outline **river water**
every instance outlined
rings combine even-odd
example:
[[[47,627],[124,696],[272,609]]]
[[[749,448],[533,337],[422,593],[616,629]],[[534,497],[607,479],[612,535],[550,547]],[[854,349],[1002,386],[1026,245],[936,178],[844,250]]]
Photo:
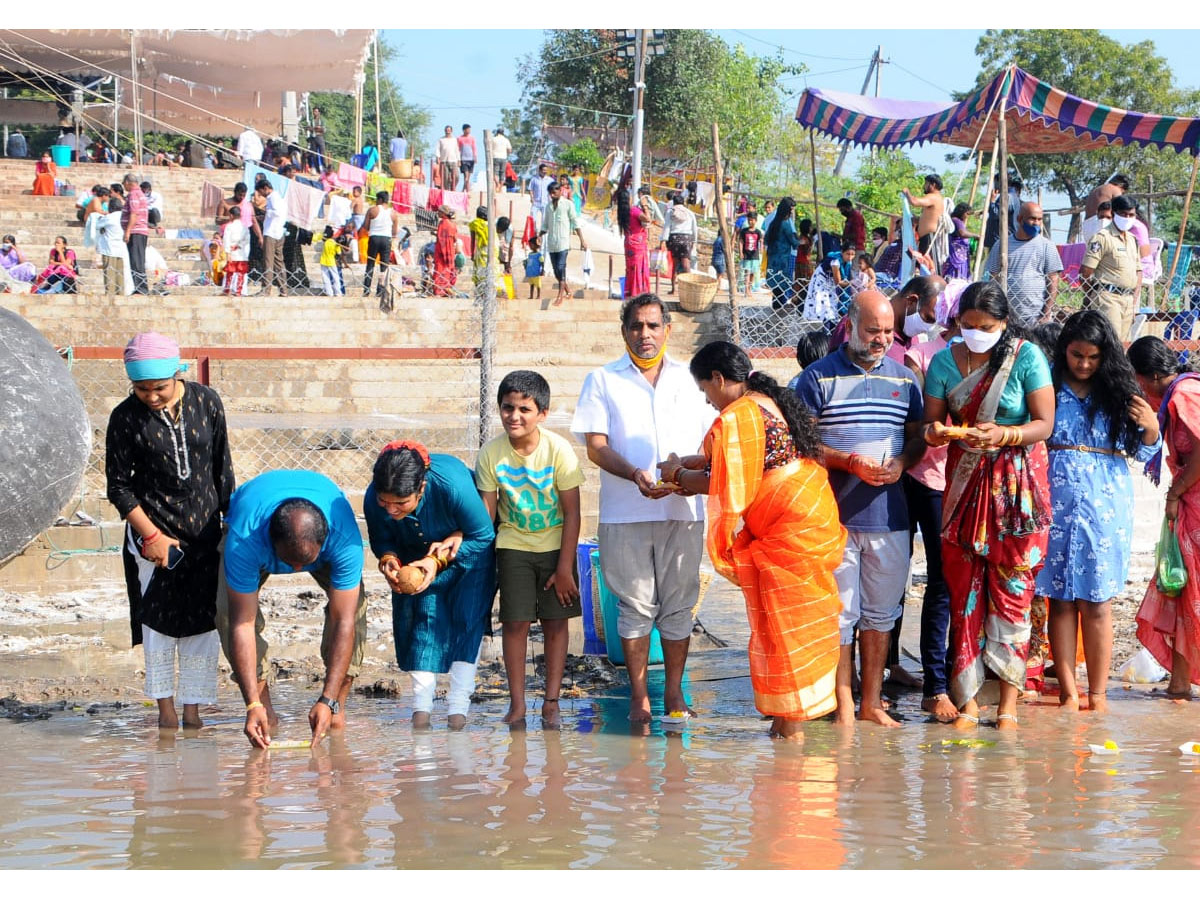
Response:
[[[1063,715],[1053,705],[1023,705],[1021,733],[1011,738],[985,726],[968,736],[992,743],[977,747],[943,743],[963,736],[947,727],[924,723],[910,694],[898,706],[906,724],[895,731],[866,726],[844,732],[825,722],[809,724],[803,748],[771,742],[751,706],[742,650],[699,654],[687,690],[701,716],[682,734],[631,734],[625,694],[564,702],[564,731],[543,732],[535,714],[523,733],[501,726],[502,703],[477,704],[467,731],[450,734],[437,707],[433,732],[414,734],[407,720],[411,709],[398,700],[353,700],[349,728],[312,751],[254,751],[245,742],[234,703],[208,714],[208,726],[195,736],[158,737],[152,709],[138,706],[100,712],[64,711],[43,722],[0,722],[0,747],[6,775],[0,794],[0,868],[635,868],[1171,868],[1200,866],[1200,763],[1179,756],[1179,743],[1200,737],[1200,702],[1182,707],[1138,691],[1112,690],[1109,716]],[[276,690],[285,720],[280,738],[305,738],[310,686],[284,683]],[[1119,756],[1089,756],[1086,745],[1109,740],[1123,748]]]

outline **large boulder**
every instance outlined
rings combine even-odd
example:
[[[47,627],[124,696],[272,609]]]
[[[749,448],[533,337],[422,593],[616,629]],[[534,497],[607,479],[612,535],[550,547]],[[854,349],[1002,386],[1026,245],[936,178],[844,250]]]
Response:
[[[78,488],[91,451],[92,434],[84,404],[70,371],[53,346],[32,325],[12,311],[0,308],[0,566],[18,554],[53,523]]]

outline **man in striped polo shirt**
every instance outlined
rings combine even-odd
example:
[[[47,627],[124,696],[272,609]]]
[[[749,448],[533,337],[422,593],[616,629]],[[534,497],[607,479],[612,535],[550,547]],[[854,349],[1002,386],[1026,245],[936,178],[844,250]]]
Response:
[[[843,607],[840,617],[841,653],[837,673],[837,723],[852,724],[855,715],[851,686],[854,631],[859,629],[862,695],[859,719],[887,726],[898,725],[881,706],[882,678],[892,627],[898,618],[908,573],[909,547],[907,502],[899,480],[902,473],[920,460],[925,448],[919,432],[924,409],[920,390],[910,370],[886,356],[895,334],[893,305],[881,292],[870,290],[857,294],[850,305],[848,343],[804,370],[795,391],[818,421],[830,483],[838,503],[841,521],[849,533],[843,562],[835,572]]]

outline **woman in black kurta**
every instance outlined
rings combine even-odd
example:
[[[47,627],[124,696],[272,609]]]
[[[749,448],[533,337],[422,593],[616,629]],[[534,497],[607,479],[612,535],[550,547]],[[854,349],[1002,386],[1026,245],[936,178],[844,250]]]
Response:
[[[170,652],[170,671],[173,688],[174,648],[158,638],[184,639],[213,632],[221,534],[221,514],[227,510],[234,483],[223,406],[217,393],[208,387],[178,379],[178,347],[164,337],[146,344],[164,359],[129,359],[134,344],[148,335],[138,335],[126,350],[126,367],[133,383],[133,393],[113,410],[108,424],[106,466],[109,500],[127,522],[123,554],[130,609],[132,644],[143,643],[143,626],[155,632],[155,651]],[[177,727],[172,692],[164,699],[162,684],[152,690],[151,642],[147,639],[147,693],[160,701],[160,727]],[[186,663],[181,649],[180,698],[185,704],[184,725],[199,725],[196,700],[184,694]],[[165,566],[172,543],[185,554],[173,569]],[[211,681],[215,700],[215,654]],[[143,549],[134,542],[141,536]]]

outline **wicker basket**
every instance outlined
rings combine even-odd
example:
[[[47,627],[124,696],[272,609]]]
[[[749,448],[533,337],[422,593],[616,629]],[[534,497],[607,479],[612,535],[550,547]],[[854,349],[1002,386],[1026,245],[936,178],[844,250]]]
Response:
[[[718,280],[706,274],[693,272],[681,273],[676,276],[676,285],[680,309],[687,312],[698,313],[707,311],[712,305],[718,290]]]

